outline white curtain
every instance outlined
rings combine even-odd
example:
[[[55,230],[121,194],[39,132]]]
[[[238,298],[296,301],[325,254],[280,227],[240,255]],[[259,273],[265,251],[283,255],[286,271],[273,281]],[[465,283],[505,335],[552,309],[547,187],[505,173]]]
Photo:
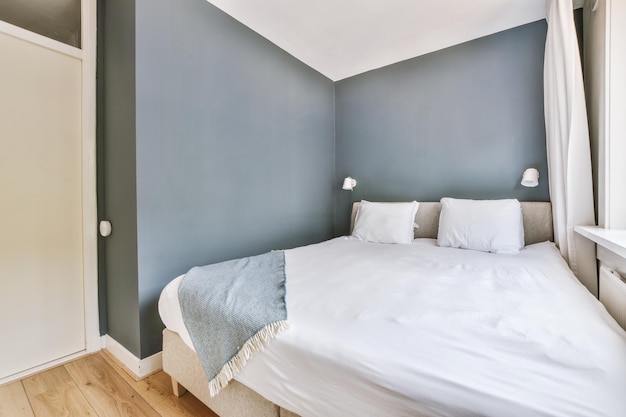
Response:
[[[593,293],[597,296],[597,271],[594,244],[574,232],[574,225],[595,225],[590,146],[582,72],[577,37],[574,22],[572,0],[547,0],[547,15],[548,29],[545,50],[544,75],[544,104],[548,161],[548,170],[550,194],[553,209],[555,241],[558,245],[563,256],[581,282]]]

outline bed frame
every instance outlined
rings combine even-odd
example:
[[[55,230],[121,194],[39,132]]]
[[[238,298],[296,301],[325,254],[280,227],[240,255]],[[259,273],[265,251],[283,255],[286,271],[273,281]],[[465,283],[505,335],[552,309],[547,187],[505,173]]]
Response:
[[[221,417],[298,417],[297,414],[276,405],[234,379],[214,398],[209,395],[208,380],[196,353],[185,344],[177,333],[164,329],[163,334],[163,370],[171,376],[173,392],[177,396],[183,395],[187,390],[191,393]],[[546,241],[553,241],[552,207],[550,202],[521,202],[526,245]],[[415,231],[415,238],[436,238],[437,236],[441,204],[437,202],[421,202],[416,217],[416,222],[419,226]],[[359,203],[354,203],[351,218],[351,231],[353,226]]]

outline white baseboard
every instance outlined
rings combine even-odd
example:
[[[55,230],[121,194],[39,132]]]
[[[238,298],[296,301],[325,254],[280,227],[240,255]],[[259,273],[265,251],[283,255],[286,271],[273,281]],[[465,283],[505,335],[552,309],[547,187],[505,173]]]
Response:
[[[0,378],[0,386],[22,379],[26,378],[35,374],[45,371],[54,367],[62,365],[69,362],[80,358],[92,353],[85,350],[83,350],[46,363],[2,378]],[[0,411],[2,411],[2,407],[0,405]]]
[[[102,348],[106,350],[110,355],[118,361],[137,379],[141,379],[159,371],[162,369],[162,352],[159,352],[153,355],[143,359],[138,358],[113,338],[107,334],[107,335],[102,336]]]

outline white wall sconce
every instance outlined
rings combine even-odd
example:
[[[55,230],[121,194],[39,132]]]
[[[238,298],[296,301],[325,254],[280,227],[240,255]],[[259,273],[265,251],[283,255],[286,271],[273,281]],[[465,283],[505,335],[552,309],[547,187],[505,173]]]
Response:
[[[526,187],[534,187],[538,186],[539,172],[536,168],[529,168],[524,171],[521,182],[521,186],[522,185]]]
[[[351,177],[346,177],[344,180],[342,187],[343,190],[346,190],[353,191],[354,187],[356,187],[357,183],[357,181]]]

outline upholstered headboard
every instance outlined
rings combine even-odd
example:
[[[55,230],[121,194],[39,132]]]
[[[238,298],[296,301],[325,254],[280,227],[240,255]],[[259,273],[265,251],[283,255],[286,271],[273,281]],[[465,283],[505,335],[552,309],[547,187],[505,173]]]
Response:
[[[551,202],[521,202],[522,213],[523,217],[525,241],[526,245],[546,241],[553,241],[553,234],[552,211]],[[415,238],[437,238],[439,223],[439,218],[441,211],[441,203],[437,202],[421,202],[414,221],[420,226],[415,231]],[[350,231],[352,231],[357,211],[359,206],[359,202],[355,202],[352,209]]]

